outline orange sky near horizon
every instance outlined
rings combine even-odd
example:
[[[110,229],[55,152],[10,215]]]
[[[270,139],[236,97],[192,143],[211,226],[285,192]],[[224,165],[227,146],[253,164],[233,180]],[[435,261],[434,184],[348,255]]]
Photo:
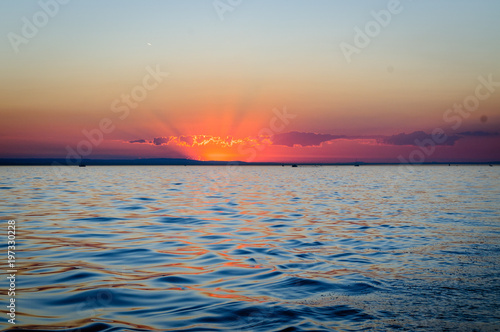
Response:
[[[125,2],[119,8],[109,3],[75,1],[64,7],[54,19],[16,52],[8,37],[1,41],[0,66],[2,77],[0,81],[0,158],[66,158],[70,151],[92,151],[83,158],[188,158],[204,160],[246,160],[254,155],[244,143],[267,136],[266,147],[254,157],[255,161],[328,162],[360,160],[397,162],[400,155],[409,158],[420,142],[431,138],[435,128],[441,128],[451,139],[439,144],[426,161],[451,159],[477,161],[500,160],[500,68],[499,23],[495,11],[500,5],[495,1],[455,3],[454,16],[449,16],[449,7],[445,1],[405,3],[400,13],[348,62],[339,44],[355,42],[355,28],[373,20],[371,12],[386,10],[387,1],[359,1],[356,6],[340,1],[296,2],[277,1],[271,4],[258,0],[237,10],[222,22],[209,1],[167,1],[144,7],[140,1]],[[21,1],[0,3],[3,34],[22,33],[21,18],[40,9],[36,2]],[[163,137],[212,136],[211,143],[191,146],[160,142]],[[476,97],[478,89],[488,97],[478,99],[473,111],[449,110]],[[102,120],[110,126],[95,145],[86,133],[99,129]],[[284,110],[295,117],[277,123],[275,109]],[[230,146],[220,143],[228,136],[237,142]],[[128,143],[139,139],[146,143]],[[89,28],[89,16],[94,24]]]

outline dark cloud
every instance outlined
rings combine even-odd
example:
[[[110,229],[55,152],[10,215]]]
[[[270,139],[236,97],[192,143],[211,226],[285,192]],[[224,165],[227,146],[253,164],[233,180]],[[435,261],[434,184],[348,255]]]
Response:
[[[408,134],[404,133],[388,136],[349,136],[341,135],[321,134],[309,132],[302,132],[294,131],[291,132],[276,134],[271,137],[272,144],[290,147],[297,146],[308,147],[319,146],[323,143],[337,139],[356,140],[375,140],[379,143],[383,144],[401,146],[420,146],[428,144],[431,140],[435,145],[446,146],[454,146],[456,141],[470,137],[485,137],[500,136],[499,132],[471,131],[466,131],[447,136],[443,143],[429,134],[423,131],[416,131]],[[194,136],[182,136],[178,137],[172,136],[168,137],[157,137],[152,140],[140,139],[128,141],[128,143],[149,144],[153,144],[158,146],[165,145],[171,142],[184,143],[191,147],[194,143]],[[213,138],[210,136],[198,136],[198,139],[208,139]],[[228,138],[224,143],[228,144],[232,142],[232,138]]]
[[[465,136],[486,137],[489,136],[496,136],[500,135],[498,132],[492,133],[481,131],[468,131],[464,132],[458,133],[458,135]]]
[[[299,145],[304,147],[309,146],[318,146],[325,142],[336,139],[342,138],[345,136],[336,135],[299,132],[294,131],[294,132],[283,133],[274,135],[271,140],[274,145],[282,145],[292,147],[295,145]]]
[[[171,137],[157,137],[159,138],[154,138],[152,142],[153,142],[154,145],[161,145],[168,144],[169,141],[170,143]]]
[[[131,143],[138,143],[142,144],[147,143],[149,142],[144,139],[137,139],[139,140],[133,140],[128,142]]]
[[[437,143],[433,138],[431,134],[428,134],[422,131],[417,131],[409,134],[403,133],[395,135],[384,137],[379,140],[382,143],[392,145],[407,145],[418,146],[424,144],[426,141],[431,140],[437,145],[452,146],[462,137],[457,135],[447,136],[447,139],[441,143]]]

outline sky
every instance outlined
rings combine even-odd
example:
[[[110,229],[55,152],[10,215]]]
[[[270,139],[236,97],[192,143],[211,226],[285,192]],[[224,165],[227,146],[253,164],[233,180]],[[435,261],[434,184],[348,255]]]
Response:
[[[494,0],[358,0],[136,0],[17,0],[0,2],[0,158],[65,158],[69,163],[84,159],[158,158],[259,162],[487,162],[500,160],[500,1]]]

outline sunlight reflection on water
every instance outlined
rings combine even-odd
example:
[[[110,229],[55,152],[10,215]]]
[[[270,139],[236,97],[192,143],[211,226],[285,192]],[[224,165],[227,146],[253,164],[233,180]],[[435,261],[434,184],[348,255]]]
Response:
[[[424,330],[493,330],[500,323],[499,242],[500,171],[495,167],[416,167],[414,172],[400,177],[395,167],[232,167],[229,176],[226,167],[104,167],[68,168],[60,179],[49,167],[0,167],[1,219],[15,219],[18,227],[17,327],[40,330],[123,331],[185,330],[196,331],[306,331],[346,331],[362,329],[387,330],[397,329]],[[1,286],[3,303],[7,302],[4,282]]]

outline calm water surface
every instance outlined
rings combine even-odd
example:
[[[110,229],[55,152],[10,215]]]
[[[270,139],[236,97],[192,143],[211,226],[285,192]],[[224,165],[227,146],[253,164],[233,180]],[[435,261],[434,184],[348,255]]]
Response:
[[[397,167],[182,167],[68,167],[59,177],[51,167],[0,167],[0,220],[15,219],[17,223],[17,328],[52,331],[374,331],[400,330],[500,331],[500,167],[418,167],[401,177]],[[6,330],[7,281],[0,282],[2,317],[0,328]],[[5,254],[6,236],[0,242]],[[6,257],[1,260],[5,270]]]

